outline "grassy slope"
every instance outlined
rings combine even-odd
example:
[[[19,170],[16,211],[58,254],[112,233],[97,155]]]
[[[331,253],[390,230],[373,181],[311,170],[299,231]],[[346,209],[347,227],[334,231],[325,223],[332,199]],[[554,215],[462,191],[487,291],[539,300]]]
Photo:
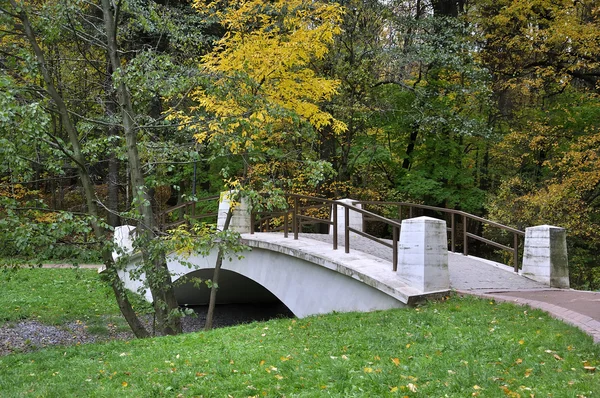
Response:
[[[592,397],[600,393],[600,373],[585,370],[583,366],[599,366],[600,348],[580,331],[550,318],[540,311],[468,298],[455,297],[443,303],[432,303],[416,309],[396,310],[364,314],[334,314],[298,320],[287,319],[179,336],[46,350],[31,354],[12,355],[0,358],[0,396],[113,396],[118,397],[191,396],[239,397],[256,396],[348,396],[497,397],[512,396],[531,397]]]

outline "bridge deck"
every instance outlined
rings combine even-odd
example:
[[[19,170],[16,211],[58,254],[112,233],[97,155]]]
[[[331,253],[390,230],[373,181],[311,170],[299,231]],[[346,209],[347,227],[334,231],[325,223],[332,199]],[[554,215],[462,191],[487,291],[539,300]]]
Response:
[[[492,292],[523,290],[548,289],[548,286],[519,275],[514,272],[511,267],[475,257],[450,252],[448,256],[450,280],[450,288],[463,291]],[[350,247],[352,251],[357,250],[380,258],[390,262],[391,270],[392,250],[375,242],[363,237],[351,234]],[[332,236],[323,234],[301,234],[302,237],[332,243]],[[340,238],[338,250],[341,256],[345,255],[343,239]]]

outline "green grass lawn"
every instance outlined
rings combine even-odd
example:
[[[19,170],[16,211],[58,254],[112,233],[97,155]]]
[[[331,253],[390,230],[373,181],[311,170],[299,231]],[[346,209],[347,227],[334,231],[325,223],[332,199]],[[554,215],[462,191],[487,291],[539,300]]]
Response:
[[[371,313],[332,314],[301,319],[283,319],[179,336],[48,349],[28,354],[13,354],[0,358],[0,397],[39,396],[43,397],[90,396],[137,397],[172,396],[235,397],[348,396],[367,397],[392,396],[406,397],[596,397],[600,396],[600,374],[591,369],[600,363],[600,347],[579,330],[552,319],[540,311],[471,298],[453,297],[446,301],[430,303],[416,309],[394,310]]]
[[[47,325],[59,325],[78,320],[85,323],[92,329],[102,333],[108,323],[116,324],[120,327],[127,327],[121,316],[111,288],[107,284],[102,282],[96,270],[92,269],[63,269],[23,268],[0,270],[0,326],[22,320],[36,320]],[[135,300],[141,310],[143,305],[140,300]]]

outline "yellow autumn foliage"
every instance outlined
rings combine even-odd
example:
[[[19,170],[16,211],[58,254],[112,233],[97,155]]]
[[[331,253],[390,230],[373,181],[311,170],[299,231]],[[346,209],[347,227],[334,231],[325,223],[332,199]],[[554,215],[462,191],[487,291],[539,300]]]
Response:
[[[186,126],[194,130],[198,141],[218,139],[234,154],[252,150],[259,141],[263,145],[280,145],[294,124],[295,117],[309,123],[317,129],[330,126],[338,133],[345,129],[345,125],[320,108],[318,103],[331,99],[340,82],[317,76],[311,68],[311,62],[324,58],[335,35],[340,32],[342,9],[338,4],[299,0],[282,0],[270,2],[256,1],[225,1],[219,0],[209,3],[197,0],[194,5],[198,12],[217,17],[227,32],[218,42],[214,50],[203,58],[201,69],[212,79],[209,87],[198,87],[190,94],[197,106],[188,113],[176,113]],[[213,116],[209,121],[196,119],[196,111],[203,111]]]

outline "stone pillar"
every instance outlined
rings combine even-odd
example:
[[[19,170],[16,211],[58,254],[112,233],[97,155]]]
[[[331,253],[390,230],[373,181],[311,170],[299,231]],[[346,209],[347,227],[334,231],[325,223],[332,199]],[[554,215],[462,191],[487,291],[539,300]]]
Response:
[[[362,231],[363,225],[363,216],[361,213],[354,211],[350,208],[349,215],[349,227]],[[345,208],[341,205],[337,205],[337,218],[338,222],[337,227],[338,233],[338,237],[344,236],[345,226]],[[352,204],[356,201],[352,199],[341,199],[337,202],[342,202],[351,206],[361,209],[363,207],[359,204],[354,205]],[[333,235],[333,226],[329,230],[329,235]],[[333,221],[333,210],[331,216],[331,221]]]
[[[526,228],[524,248],[523,263],[521,274],[531,279],[547,284],[551,287],[562,288],[569,288],[569,280],[568,261],[566,241],[566,230],[563,228],[546,225],[532,227]]]
[[[251,233],[251,215],[249,210],[249,206],[247,198],[242,198],[240,202],[236,203],[233,213],[229,228],[232,231],[240,233]],[[225,222],[230,206],[230,197],[235,193],[232,191],[226,191],[221,193],[220,197],[217,222],[217,227],[219,230],[223,230]]]
[[[423,293],[429,293],[449,290],[448,251],[446,221],[427,217],[419,217],[403,220],[401,230],[398,248],[398,276],[411,287],[418,289]]]
[[[125,254],[129,254],[133,252],[133,241],[135,233],[136,227],[131,225],[124,225],[122,226],[115,227],[113,238],[113,243],[123,251],[123,253],[118,252],[115,250],[112,254],[114,260],[116,261],[120,256]]]

